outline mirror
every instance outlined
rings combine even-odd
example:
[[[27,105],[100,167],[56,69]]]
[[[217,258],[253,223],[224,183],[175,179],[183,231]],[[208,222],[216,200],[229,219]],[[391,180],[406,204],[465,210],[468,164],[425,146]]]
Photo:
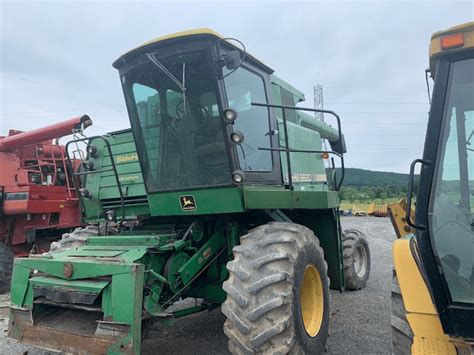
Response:
[[[228,70],[234,70],[240,67],[241,63],[241,59],[240,52],[237,50],[234,50],[227,52],[223,58],[224,60],[225,65]]]

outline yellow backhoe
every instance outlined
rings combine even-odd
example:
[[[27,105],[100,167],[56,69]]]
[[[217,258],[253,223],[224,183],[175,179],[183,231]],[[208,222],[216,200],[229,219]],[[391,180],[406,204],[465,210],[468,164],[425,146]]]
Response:
[[[392,354],[474,354],[474,156],[474,21],[433,34],[430,45],[430,67],[427,71],[434,80],[433,92],[424,148],[423,157],[411,163],[407,200],[389,206],[388,211],[398,237],[393,246],[394,271],[392,293]],[[413,192],[414,172],[418,163],[420,167],[418,190]],[[412,209],[412,193],[416,191],[416,210]]]

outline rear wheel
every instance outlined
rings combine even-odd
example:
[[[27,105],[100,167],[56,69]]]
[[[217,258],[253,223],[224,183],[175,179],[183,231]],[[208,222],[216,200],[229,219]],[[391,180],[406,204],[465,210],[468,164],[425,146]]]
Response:
[[[406,317],[406,310],[404,306],[402,297],[397,277],[395,271],[393,271],[391,299],[392,303],[391,326],[391,337],[392,355],[402,355],[411,353],[411,347],[413,340],[413,333]]]
[[[13,262],[14,256],[10,248],[2,242],[0,242],[0,294],[9,292],[10,288],[11,279],[13,266]]]
[[[370,250],[365,235],[360,231],[353,229],[343,231],[343,249],[344,267],[345,285],[347,290],[358,290],[365,287],[370,274],[371,263],[370,254]]]
[[[272,222],[251,230],[248,234],[241,237],[241,244],[233,249],[234,259],[227,264],[230,276],[223,286],[227,294],[227,298],[221,309],[227,318],[223,330],[229,339],[229,350],[235,354],[275,353],[318,354],[324,350],[329,328],[329,282],[324,254],[317,238],[310,229],[294,223]]]

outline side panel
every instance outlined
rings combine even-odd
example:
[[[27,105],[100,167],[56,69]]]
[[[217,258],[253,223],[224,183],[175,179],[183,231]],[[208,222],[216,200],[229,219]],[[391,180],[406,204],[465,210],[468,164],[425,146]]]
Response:
[[[245,207],[248,209],[330,209],[339,207],[340,202],[337,191],[316,191],[308,189],[304,190],[296,190],[298,188],[295,183],[295,190],[293,191],[288,190],[283,187],[261,186],[245,186],[243,189],[245,201]]]
[[[196,190],[173,192],[165,192],[158,194],[152,194],[148,196],[150,207],[151,216],[165,216],[190,215],[217,214],[243,212],[244,210],[242,191],[235,186],[230,188],[219,188]],[[182,205],[181,201],[183,197],[189,201],[191,197],[194,201],[194,206],[188,205]]]
[[[324,161],[319,153],[300,153],[292,152],[290,156],[292,175],[292,180],[295,190],[315,190],[319,191],[328,190],[326,171],[324,165]],[[319,132],[303,127],[292,122],[287,122],[288,130],[288,138],[290,149],[298,149],[302,150],[307,149],[319,150],[322,146],[321,136]],[[280,152],[283,180],[285,184],[289,183],[287,158],[285,152]],[[280,148],[284,148],[285,146],[283,121],[278,119],[280,144]]]
[[[135,145],[131,131],[121,131],[123,132],[112,133],[106,138],[110,144],[119,177],[121,187],[124,195],[125,213],[126,217],[132,219],[138,216],[149,214],[148,203]],[[90,193],[90,198],[83,198],[82,202],[84,213],[85,221],[89,223],[93,223],[103,218],[104,212],[110,209],[116,209],[119,216],[121,209],[120,196],[119,192],[112,168],[111,160],[109,156],[104,142],[100,139],[92,139],[91,144],[97,148],[97,157],[87,156],[93,162],[95,171],[83,177],[84,181],[84,186]],[[104,169],[104,172],[97,172]]]
[[[440,320],[437,312],[432,301],[431,296],[425,281],[415,259],[416,245],[412,234],[410,238],[399,239],[394,242],[393,253],[394,266],[399,283],[404,305],[407,313],[407,320],[413,332],[414,336],[412,347],[412,354],[426,354],[427,349],[438,350],[434,353],[451,354],[456,354],[455,346],[449,341],[449,337],[443,332]]]

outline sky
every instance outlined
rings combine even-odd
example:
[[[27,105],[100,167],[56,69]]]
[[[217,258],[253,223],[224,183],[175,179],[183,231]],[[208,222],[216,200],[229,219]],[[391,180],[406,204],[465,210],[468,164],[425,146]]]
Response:
[[[0,0],[0,135],[6,135],[9,129],[29,130],[88,113],[95,123],[85,133],[91,135],[130,127],[118,74],[111,63],[129,49],[153,38],[188,29],[208,27],[227,37],[237,38],[244,43],[248,51],[274,69],[277,75],[305,93],[306,99],[300,106],[313,107],[313,87],[318,84],[323,86],[324,107],[340,114],[347,145],[346,166],[382,171],[407,172],[412,159],[421,157],[429,107],[424,71],[428,66],[428,46],[431,33],[474,19],[474,2],[438,1],[386,1],[242,2],[156,2],[140,1],[130,2],[96,1],[75,2],[57,1],[13,2]]]

